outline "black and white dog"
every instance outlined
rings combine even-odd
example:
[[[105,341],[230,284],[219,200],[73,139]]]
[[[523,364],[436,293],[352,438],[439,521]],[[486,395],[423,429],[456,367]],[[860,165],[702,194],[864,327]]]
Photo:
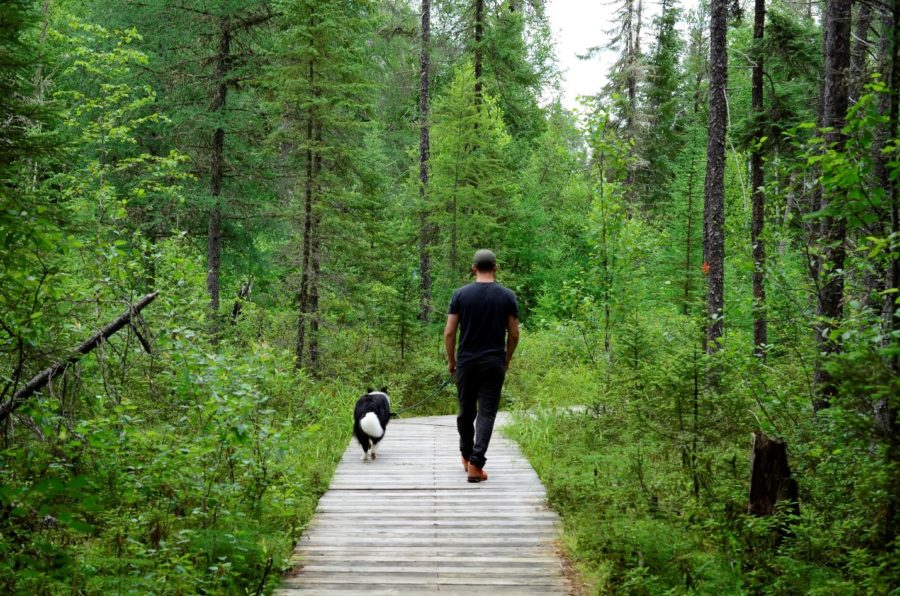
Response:
[[[377,445],[384,436],[389,419],[397,415],[390,412],[390,401],[385,387],[378,391],[370,390],[357,401],[354,413],[354,434],[365,453],[361,460],[376,459],[376,453]]]

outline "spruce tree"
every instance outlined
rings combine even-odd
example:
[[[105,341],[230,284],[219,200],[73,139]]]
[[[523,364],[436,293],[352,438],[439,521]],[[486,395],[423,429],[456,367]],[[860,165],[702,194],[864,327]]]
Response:
[[[225,235],[237,233],[234,228],[248,223],[235,221],[234,211],[258,210],[252,198],[260,166],[254,163],[256,153],[239,150],[242,145],[255,144],[266,134],[255,86],[249,83],[259,75],[262,53],[256,41],[258,32],[272,25],[276,13],[270,0],[217,0],[207,3],[176,3],[158,0],[123,5],[112,0],[100,0],[91,7],[90,15],[123,28],[135,26],[142,32],[144,42],[142,47],[156,67],[144,73],[147,81],[159,92],[160,100],[172,106],[169,115],[174,125],[172,131],[159,131],[162,138],[170,134],[175,144],[192,158],[198,185],[193,191],[193,201],[206,220],[191,223],[204,229],[207,243],[207,286],[213,335],[217,335]]]
[[[751,240],[753,261],[754,354],[764,356],[767,342],[767,321],[765,309],[765,290],[764,283],[765,261],[765,244],[762,235],[765,217],[765,206],[763,158],[764,127],[763,118],[764,105],[763,84],[764,62],[763,42],[765,17],[765,0],[755,0],[753,37],[754,43],[752,82],[752,113],[757,122],[750,159],[752,204]]]
[[[710,0],[710,60],[709,117],[707,148],[707,160],[704,199],[704,272],[707,277],[707,299],[708,321],[706,341],[707,353],[719,350],[719,341],[724,329],[724,319],[725,212],[724,195],[725,152],[727,117],[727,5],[726,0]]]
[[[441,241],[438,247],[446,257],[440,286],[445,290],[464,280],[469,269],[468,259],[477,248],[491,246],[501,255],[503,249],[498,244],[508,217],[514,188],[507,174],[511,169],[505,149],[510,142],[495,98],[486,93],[478,100],[471,63],[466,63],[457,70],[452,83],[435,102],[432,132],[432,211],[435,223],[439,228]]]
[[[667,199],[674,176],[673,161],[668,158],[672,147],[679,145],[678,141],[685,125],[679,122],[680,96],[679,90],[682,85],[682,76],[678,65],[683,43],[676,27],[681,12],[675,0],[664,0],[660,8],[661,12],[654,20],[655,32],[655,46],[647,64],[647,79],[644,92],[648,125],[644,145],[646,165],[638,170],[636,180],[644,195],[643,203],[653,211],[663,206]]]
[[[840,350],[839,340],[832,333],[843,317],[844,284],[846,249],[847,222],[841,207],[839,192],[823,189],[821,196],[822,215],[819,233],[821,245],[821,262],[816,314],[819,318],[816,329],[816,341],[820,353],[824,359]],[[824,138],[830,149],[839,152],[843,150],[846,134],[843,130],[848,107],[849,92],[847,75],[850,64],[851,1],[847,0],[828,0],[823,24],[825,39],[825,73],[822,89],[822,124],[825,130]],[[817,362],[814,380],[818,394],[814,404],[816,410],[828,407],[837,390],[834,381],[820,358]]]
[[[420,201],[419,244],[420,304],[419,317],[421,321],[426,322],[430,319],[432,307],[432,281],[430,257],[428,250],[432,235],[432,228],[428,221],[427,207],[428,203],[429,162],[430,152],[430,127],[429,116],[430,104],[429,100],[430,86],[430,46],[431,4],[430,0],[421,0],[421,28],[419,122],[420,135],[419,146],[419,197]]]
[[[298,320],[295,347],[296,366],[317,369],[320,362],[318,329],[320,324],[323,292],[322,279],[328,271],[330,246],[345,241],[349,248],[360,241],[352,237],[355,224],[345,213],[355,202],[354,187],[369,184],[366,178],[376,175],[365,166],[366,145],[373,145],[367,137],[372,110],[370,88],[371,66],[364,42],[372,30],[371,6],[366,2],[355,3],[349,9],[343,1],[294,0],[283,7],[285,27],[278,38],[276,62],[268,76],[277,109],[286,123],[271,139],[276,143],[291,138],[287,167],[299,169],[303,174],[294,177],[299,187],[295,194],[302,197],[298,218],[301,241],[300,282],[297,291]]]

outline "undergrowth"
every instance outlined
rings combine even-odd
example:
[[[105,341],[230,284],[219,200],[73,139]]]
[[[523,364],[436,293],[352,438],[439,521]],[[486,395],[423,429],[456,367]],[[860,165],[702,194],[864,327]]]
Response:
[[[803,388],[804,371],[787,361],[767,368],[727,346],[714,359],[705,359],[693,345],[691,330],[669,328],[646,342],[654,346],[635,367],[613,352],[608,369],[559,350],[558,346],[577,346],[577,330],[560,327],[530,333],[510,374],[508,400],[517,416],[507,432],[519,443],[546,486],[550,506],[562,514],[565,546],[592,593],[653,594],[693,593],[814,594],[896,594],[898,583],[897,547],[875,548],[879,518],[874,503],[885,501],[886,472],[880,450],[872,444],[865,428],[849,433],[852,419],[864,420],[866,412],[837,404],[815,420]],[[792,517],[786,510],[766,519],[747,515],[751,432],[758,429],[787,440],[792,468],[800,487],[800,514]],[[708,382],[720,378],[718,387]]]

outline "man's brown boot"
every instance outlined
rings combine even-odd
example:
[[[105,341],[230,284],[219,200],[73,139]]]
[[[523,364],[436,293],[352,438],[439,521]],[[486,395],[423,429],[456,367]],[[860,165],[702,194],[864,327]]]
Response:
[[[489,480],[488,479],[488,475],[483,469],[478,467],[471,463],[469,463],[467,471],[468,475],[467,479],[469,483],[477,483]]]
[[[469,463],[465,456],[461,455],[461,460],[465,471],[468,472],[469,468]]]

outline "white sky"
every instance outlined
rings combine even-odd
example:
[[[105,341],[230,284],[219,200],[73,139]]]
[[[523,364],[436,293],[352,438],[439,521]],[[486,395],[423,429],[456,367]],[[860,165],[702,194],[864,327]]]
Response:
[[[606,32],[614,27],[615,11],[621,0],[548,0],[546,9],[554,35],[559,66],[563,73],[562,88],[562,104],[569,109],[577,107],[577,95],[593,95],[600,91],[606,81],[606,73],[615,59],[615,54],[606,51],[590,60],[578,60],[577,55],[586,53],[588,48],[607,44],[611,36]],[[646,51],[650,46],[652,31],[652,20],[659,10],[659,2],[655,0],[644,0],[641,47]],[[681,0],[680,5],[685,12],[695,7],[698,0]]]

